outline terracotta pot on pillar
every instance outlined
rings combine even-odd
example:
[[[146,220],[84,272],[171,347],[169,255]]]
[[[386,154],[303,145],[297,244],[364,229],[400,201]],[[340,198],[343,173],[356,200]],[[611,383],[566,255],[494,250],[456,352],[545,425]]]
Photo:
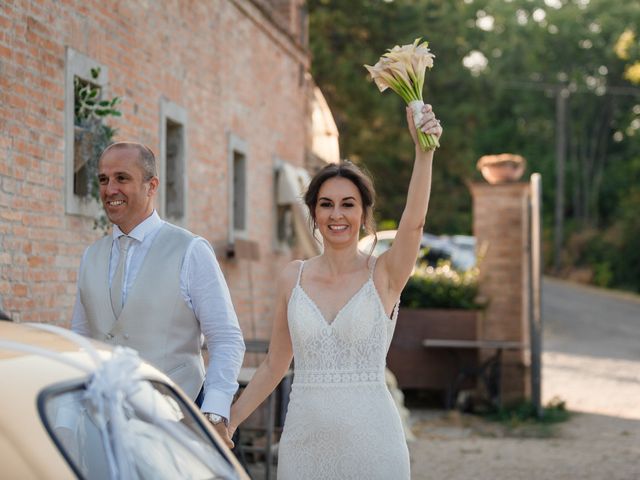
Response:
[[[526,160],[521,155],[507,153],[482,156],[477,163],[477,167],[486,181],[490,184],[498,184],[518,181],[524,173],[526,166]]]

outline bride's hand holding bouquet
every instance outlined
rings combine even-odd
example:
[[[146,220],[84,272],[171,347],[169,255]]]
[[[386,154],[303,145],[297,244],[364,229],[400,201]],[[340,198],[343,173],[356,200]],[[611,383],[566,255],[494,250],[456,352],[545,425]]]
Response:
[[[416,121],[416,111],[408,105],[406,109],[407,117],[407,122],[410,133],[415,145],[424,153],[431,152],[439,145],[439,140],[443,132],[440,122],[436,117],[430,104],[424,104],[420,106],[418,114],[418,121]],[[425,137],[435,141],[436,146],[424,149],[423,145],[423,140]]]

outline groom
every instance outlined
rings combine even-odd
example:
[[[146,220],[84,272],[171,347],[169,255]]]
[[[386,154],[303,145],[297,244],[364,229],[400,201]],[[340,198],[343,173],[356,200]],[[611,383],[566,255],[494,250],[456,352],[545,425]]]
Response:
[[[110,145],[102,154],[98,163],[100,197],[107,216],[114,225],[112,235],[101,238],[85,251],[79,270],[77,296],[72,319],[72,330],[113,345],[121,345],[137,349],[142,357],[164,372],[196,402],[219,433],[231,445],[226,430],[232,399],[238,387],[237,378],[242,363],[245,347],[228,289],[212,248],[206,240],[160,219],[153,205],[159,184],[154,154],[147,146],[133,142],[121,142]],[[206,374],[201,350],[202,334],[206,340],[209,353],[209,362]]]

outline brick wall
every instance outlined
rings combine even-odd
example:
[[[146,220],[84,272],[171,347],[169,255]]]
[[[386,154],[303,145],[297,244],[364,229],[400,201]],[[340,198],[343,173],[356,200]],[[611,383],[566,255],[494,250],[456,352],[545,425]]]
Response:
[[[271,19],[263,2],[245,0],[187,1],[7,0],[0,2],[0,306],[18,320],[69,325],[74,298],[77,269],[84,248],[101,234],[92,228],[94,219],[65,213],[64,117],[65,49],[69,47],[108,67],[108,94],[122,96],[122,117],[108,122],[118,129],[117,140],[132,139],[146,143],[159,153],[160,99],[165,98],[187,110],[188,173],[187,228],[208,239],[216,247],[246,337],[269,335],[274,291],[274,277],[291,255],[273,252],[273,183],[272,172],[274,156],[302,167],[305,158],[308,54],[296,36]],[[226,260],[222,249],[228,236],[228,134],[244,139],[248,149],[249,239],[259,242],[260,261]]]
[[[529,183],[512,183],[492,185],[484,183],[473,183],[471,187],[473,202],[473,231],[480,249],[486,248],[486,254],[480,265],[480,294],[488,299],[489,303],[484,315],[481,335],[481,339],[517,341],[527,344],[529,339],[528,320],[528,242],[529,230],[528,217]],[[504,351],[502,383],[503,398],[507,401],[527,397],[529,389],[528,362],[524,352]]]

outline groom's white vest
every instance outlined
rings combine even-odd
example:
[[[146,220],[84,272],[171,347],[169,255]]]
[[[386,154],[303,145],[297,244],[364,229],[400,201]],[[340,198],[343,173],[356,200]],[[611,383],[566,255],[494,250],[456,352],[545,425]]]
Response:
[[[182,297],[180,289],[180,273],[187,248],[194,236],[184,229],[164,223],[149,250],[138,273],[134,284],[129,291],[120,316],[116,319],[111,303],[108,279],[110,254],[113,240],[112,236],[106,236],[89,247],[79,282],[80,296],[86,312],[91,337],[113,345],[122,345],[138,350],[142,358],[164,372],[193,399],[197,397],[203,382],[205,369],[201,351],[202,338],[199,322]]]

